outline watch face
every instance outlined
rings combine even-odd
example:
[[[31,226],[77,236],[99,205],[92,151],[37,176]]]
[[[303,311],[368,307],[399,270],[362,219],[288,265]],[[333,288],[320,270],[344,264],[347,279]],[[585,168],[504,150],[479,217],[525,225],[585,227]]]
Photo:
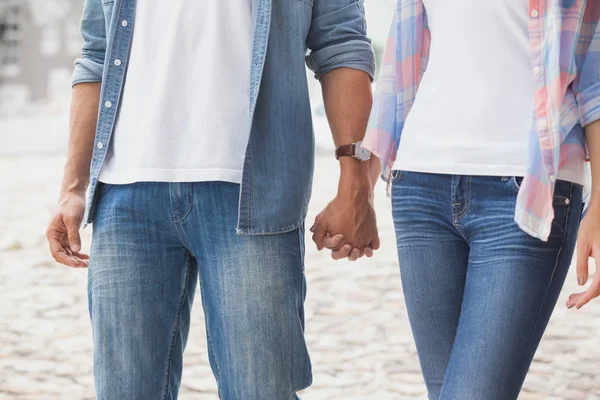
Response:
[[[369,160],[371,157],[371,152],[368,150],[362,147],[362,143],[358,142],[356,146],[356,156],[359,160],[364,162]]]

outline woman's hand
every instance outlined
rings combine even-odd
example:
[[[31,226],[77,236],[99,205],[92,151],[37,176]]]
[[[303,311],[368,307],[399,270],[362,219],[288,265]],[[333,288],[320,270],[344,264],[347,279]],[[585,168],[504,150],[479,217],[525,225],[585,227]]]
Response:
[[[588,282],[589,274],[589,258],[592,257],[596,260],[596,272],[592,283],[588,289],[581,293],[575,293],[570,296],[566,306],[569,308],[575,307],[579,309],[600,295],[600,275],[598,266],[600,265],[600,209],[594,209],[588,211],[580,226],[577,247],[577,278],[579,286],[583,286]]]

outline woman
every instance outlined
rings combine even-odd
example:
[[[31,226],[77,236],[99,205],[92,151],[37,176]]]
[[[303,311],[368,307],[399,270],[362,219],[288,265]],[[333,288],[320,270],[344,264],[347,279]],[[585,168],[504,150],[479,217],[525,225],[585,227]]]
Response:
[[[381,159],[385,181],[390,181],[399,260],[405,300],[430,400],[501,400],[516,399],[563,285],[575,248],[579,230],[578,277],[580,286],[588,283],[588,256],[600,257],[600,2],[594,0],[454,0],[399,0],[381,71],[370,126],[363,145]],[[594,187],[587,214],[580,227],[586,157],[590,157]],[[571,296],[566,306],[579,308],[600,294],[600,273],[587,291]]]

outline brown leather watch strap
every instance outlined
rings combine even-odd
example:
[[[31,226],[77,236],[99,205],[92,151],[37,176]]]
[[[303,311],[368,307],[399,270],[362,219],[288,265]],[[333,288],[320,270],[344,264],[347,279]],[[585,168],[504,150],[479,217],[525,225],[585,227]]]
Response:
[[[335,152],[336,159],[338,159],[338,161],[340,157],[348,156],[353,157],[355,156],[355,150],[356,144],[349,144],[347,145],[343,145],[337,148]]]

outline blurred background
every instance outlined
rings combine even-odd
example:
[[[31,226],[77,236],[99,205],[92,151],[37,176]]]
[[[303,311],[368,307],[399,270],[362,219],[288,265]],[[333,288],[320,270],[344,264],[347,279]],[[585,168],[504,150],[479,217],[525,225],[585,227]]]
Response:
[[[94,399],[91,338],[87,308],[85,270],[68,270],[55,264],[47,251],[44,232],[57,199],[68,134],[68,113],[72,65],[80,50],[81,40],[78,29],[83,0],[0,0],[0,399]],[[313,361],[314,385],[302,395],[304,399],[425,399],[425,391],[403,303],[389,202],[379,184],[376,198],[382,247],[373,259],[353,263],[332,261],[326,253],[318,253],[307,240],[306,274],[309,286],[307,302],[307,338]],[[520,397],[524,400],[600,400],[600,306],[598,302],[578,311],[569,311],[563,306],[569,294],[576,290],[576,278],[571,274]],[[333,145],[323,110],[319,85],[307,70],[311,92],[317,148],[317,168],[309,221],[335,195],[338,167],[331,154]],[[198,295],[186,355],[180,399],[216,399],[216,387],[208,365],[202,311]],[[379,58],[384,45],[395,4],[394,0],[366,0],[369,33]],[[89,249],[89,229],[83,232],[84,249]]]

